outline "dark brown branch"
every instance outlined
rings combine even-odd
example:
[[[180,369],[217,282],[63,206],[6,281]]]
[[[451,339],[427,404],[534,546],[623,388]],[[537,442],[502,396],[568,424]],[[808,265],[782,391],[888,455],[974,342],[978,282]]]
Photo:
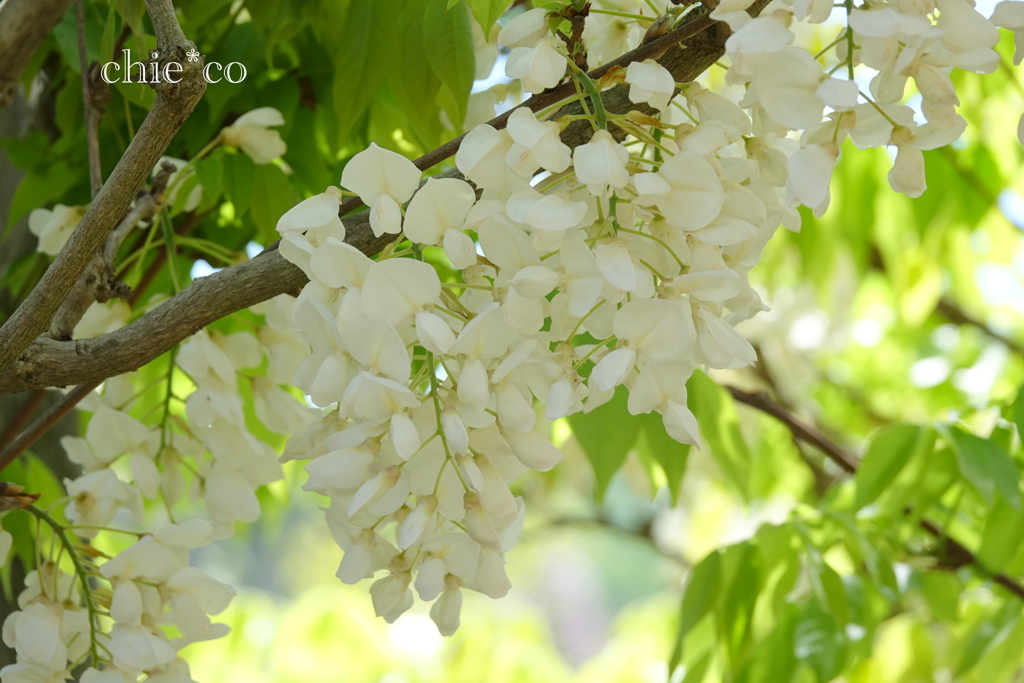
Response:
[[[977,328],[988,336],[1002,343],[1015,353],[1024,357],[1024,345],[996,331],[982,321],[968,314],[948,298],[941,298],[936,307],[937,311],[951,322],[957,325],[969,325]]]
[[[818,431],[790,413],[779,404],[763,394],[746,392],[731,386],[725,387],[736,400],[772,416],[779,420],[799,439],[818,448],[837,465],[849,473],[855,473],[860,461],[854,456],[849,454]],[[1002,586],[1018,597],[1024,600],[1024,587],[1016,580],[1004,574],[988,570],[971,551],[951,537],[935,524],[927,519],[921,519],[919,526],[942,543],[940,551],[943,557],[953,562],[950,566],[972,564],[998,584]]]
[[[785,424],[795,436],[806,443],[815,446],[846,472],[853,473],[858,469],[859,461],[853,456],[848,454],[830,440],[816,428],[806,423],[791,413],[784,407],[763,393],[746,392],[735,387],[730,386],[726,388],[737,401],[748,405],[774,417]]]
[[[98,105],[91,77],[91,70],[87,56],[83,0],[76,0],[75,6],[79,61],[83,102],[84,119],[86,132],[88,155],[91,196],[95,198],[103,184],[98,132],[101,110]]]
[[[97,381],[77,386],[62,399],[39,418],[26,430],[0,451],[0,472],[4,469],[33,444],[101,383]]]
[[[31,393],[11,420],[9,424],[5,425],[3,432],[0,436],[0,448],[4,447],[15,439],[22,430],[46,396],[47,392],[45,389],[36,389]]]
[[[0,379],[0,394],[42,386],[81,384],[129,372],[149,362],[214,321],[282,293],[302,287],[307,280],[302,271],[284,259],[276,250],[195,281],[179,294],[123,328],[93,339],[66,341],[42,338],[33,343],[31,351],[15,362],[12,373]]]

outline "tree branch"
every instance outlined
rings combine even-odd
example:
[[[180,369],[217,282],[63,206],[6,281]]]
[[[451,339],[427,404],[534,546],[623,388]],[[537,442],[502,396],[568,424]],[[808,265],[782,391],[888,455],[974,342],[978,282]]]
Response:
[[[103,184],[98,131],[102,110],[96,86],[97,80],[103,86],[102,81],[93,78],[93,70],[87,58],[84,11],[84,0],[76,0],[75,9],[81,84],[88,153],[91,196],[95,198]],[[105,93],[108,98],[110,93]]]
[[[837,465],[849,473],[855,473],[860,463],[858,458],[846,452],[814,428],[805,423],[763,393],[750,393],[731,386],[724,386],[736,400],[772,416],[779,420],[799,439],[818,448]],[[962,544],[952,538],[937,525],[926,519],[922,519],[918,525],[932,536],[940,540],[943,557],[952,559],[955,565],[972,564],[998,584],[1024,600],[1024,587],[1016,580],[1004,574],[992,571],[986,568],[973,553]]]
[[[21,73],[37,49],[60,20],[74,0],[6,0],[0,3],[0,109],[4,109],[12,102]]]
[[[770,398],[762,392],[746,392],[731,385],[726,388],[735,400],[748,405],[774,417],[785,424],[798,439],[819,449],[830,459],[846,472],[853,473],[857,470],[859,463],[858,459],[844,451],[816,428],[804,422],[799,418],[791,413],[783,406]]]
[[[131,371],[154,359],[211,322],[282,293],[293,291],[306,283],[305,275],[271,248],[253,260],[200,279],[161,306],[118,331],[90,340],[64,341],[37,339],[0,378],[0,394],[40,387],[73,385],[102,379]],[[679,28],[631,52],[607,66],[591,73],[596,78],[611,68],[662,54],[659,60],[679,82],[692,81],[722,56],[728,32],[726,25],[710,21],[701,7],[688,14]],[[374,255],[394,239],[394,235],[373,236],[366,211],[344,219],[347,242],[368,255]],[[623,113],[630,110],[651,111],[644,106],[629,102],[627,86],[617,86],[602,94],[608,112]],[[593,132],[586,122],[577,122],[563,130],[562,140],[572,149],[588,140]],[[428,168],[455,154],[458,142],[452,141],[416,161],[421,168]],[[576,93],[571,85],[530,104],[540,109]],[[582,111],[578,102],[562,108],[555,116]],[[756,17],[769,0],[758,0],[748,11]],[[342,204],[342,213],[349,213],[360,205],[350,199]],[[489,122],[503,127],[507,114]],[[673,47],[686,38],[685,48]],[[454,170],[444,175],[456,175]]]
[[[982,321],[970,315],[948,298],[942,297],[936,307],[937,311],[951,322],[957,325],[969,325],[977,328],[988,336],[1002,343],[1019,356],[1024,357],[1024,345],[996,331]]]
[[[205,91],[205,82],[202,76],[203,60],[194,63],[187,60],[184,53],[195,45],[186,40],[178,25],[171,0],[147,0],[147,7],[155,29],[161,61],[174,61],[184,66],[180,83],[162,82],[154,87],[156,94],[155,103],[123,156],[73,232],[36,287],[0,329],[0,372],[5,371],[30,343],[49,328],[52,319],[78,279],[111,230],[123,216],[131,201]]]
[[[75,387],[56,404],[48,410],[12,441],[0,451],[0,471],[6,468],[22,453],[26,450],[58,422],[82,400],[100,384],[100,382],[90,382]]]
[[[149,190],[139,192],[132,207],[114,230],[108,234],[101,249],[97,251],[58,310],[50,325],[49,336],[54,339],[71,340],[73,330],[93,302],[104,302],[114,298],[124,298],[130,294],[128,287],[116,278],[114,264],[117,252],[127,235],[138,223],[153,219],[163,206],[164,194],[170,176],[176,169],[171,163],[164,162]]]

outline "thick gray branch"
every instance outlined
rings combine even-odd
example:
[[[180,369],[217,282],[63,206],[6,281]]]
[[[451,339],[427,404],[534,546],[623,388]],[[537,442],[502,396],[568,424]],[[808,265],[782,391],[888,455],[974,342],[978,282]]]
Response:
[[[306,283],[306,277],[273,249],[250,261],[195,281],[190,287],[125,328],[92,340],[61,342],[43,338],[32,344],[0,381],[0,394],[38,387],[73,385],[117,375],[141,367],[214,320],[282,293],[293,291]],[[719,24],[687,40],[684,46],[672,48],[658,60],[671,71],[678,82],[692,81],[723,55],[727,28]],[[375,238],[369,228],[367,214],[363,212],[346,220],[346,241],[370,256],[379,252],[393,237]],[[629,102],[626,87],[617,86],[604,94],[605,106],[610,112],[623,113],[632,109],[646,110]],[[563,131],[563,141],[573,148],[589,140],[592,131],[588,125],[571,125]],[[766,4],[767,0],[758,0],[749,12],[756,16]],[[575,112],[571,104],[556,115]]]
[[[32,292],[0,329],[0,372],[4,371],[37,337],[47,331],[55,314],[94,255],[125,213],[131,201],[205,91],[205,82],[202,76],[202,59],[195,63],[185,59],[185,52],[194,47],[184,36],[178,27],[171,0],[147,0],[147,6],[156,31],[162,60],[179,62],[184,68],[180,84],[162,83],[154,87],[157,92],[155,103],[124,154],[66,243]]]
[[[6,108],[12,101],[18,81],[23,70],[36,50],[72,4],[73,0],[1,0],[0,5],[0,109]]]

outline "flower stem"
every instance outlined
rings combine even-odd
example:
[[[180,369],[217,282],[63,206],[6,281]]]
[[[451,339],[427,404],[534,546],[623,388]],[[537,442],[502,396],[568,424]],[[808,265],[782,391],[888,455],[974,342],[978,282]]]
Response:
[[[49,526],[67,551],[81,584],[89,621],[90,631],[90,653],[92,666],[96,666],[99,661],[97,649],[97,632],[96,617],[97,611],[92,595],[92,590],[88,580],[88,575],[75,552],[74,547],[67,536],[64,527],[46,513],[33,506],[22,508]]]
[[[582,85],[593,105],[598,129],[603,130],[607,128],[607,114],[599,90],[594,82],[589,75],[577,66],[570,59],[569,63],[575,79]]]

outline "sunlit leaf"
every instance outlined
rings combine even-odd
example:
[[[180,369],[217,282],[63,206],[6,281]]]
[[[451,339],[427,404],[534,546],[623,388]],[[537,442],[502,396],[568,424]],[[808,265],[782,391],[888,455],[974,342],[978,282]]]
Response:
[[[440,101],[458,132],[462,128],[475,71],[475,63],[472,32],[468,7],[462,2],[447,9],[445,0],[424,0],[427,5],[424,17],[423,31],[429,46],[426,52],[429,63],[441,84]]]
[[[855,507],[858,509],[874,501],[878,496],[895,478],[911,458],[921,431],[919,427],[912,425],[897,425],[884,429],[874,436],[856,474],[856,483],[857,489]]]
[[[626,408],[627,394],[624,387],[618,387],[612,400],[587,413],[579,412],[568,418],[576,438],[594,469],[595,477],[595,494],[598,499],[602,499],[612,477],[625,460],[630,450],[634,447],[640,432],[640,422],[632,419]]]
[[[994,492],[998,490],[1009,504],[1015,509],[1020,508],[1019,474],[1015,465],[1007,453],[993,441],[979,438],[957,427],[950,427],[949,432],[962,474],[982,495],[990,503]]]

